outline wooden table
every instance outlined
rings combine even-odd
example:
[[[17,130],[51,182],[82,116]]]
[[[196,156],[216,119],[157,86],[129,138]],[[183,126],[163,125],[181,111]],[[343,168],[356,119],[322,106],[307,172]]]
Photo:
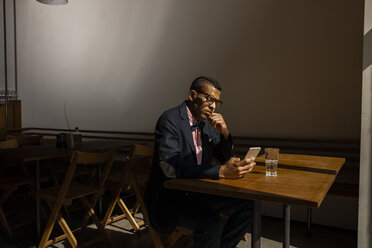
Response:
[[[323,173],[327,173],[337,175],[345,162],[345,158],[331,157],[307,155],[293,154],[280,154],[279,166],[282,168],[296,169],[301,170],[318,172]],[[312,207],[307,207],[307,236],[310,237],[311,235],[312,211]],[[265,155],[262,155],[256,158],[256,162],[260,165],[260,164],[264,164],[265,160]]]
[[[289,155],[280,154],[278,173],[277,177],[269,177],[265,175],[265,166],[256,166],[252,172],[245,175],[245,177],[240,179],[222,179],[218,180],[200,179],[173,179],[166,182],[164,187],[175,189],[189,191],[255,200],[253,221],[252,242],[252,247],[256,248],[260,247],[261,226],[260,207],[260,201],[278,202],[283,204],[284,225],[283,242],[283,247],[289,247],[290,213],[290,205],[301,205],[309,207],[319,207],[328,191],[335,179],[337,173],[327,173],[334,170],[338,172],[346,160],[342,158],[321,157],[302,155]],[[291,166],[285,166],[285,168],[281,168],[283,163]],[[309,171],[305,168],[315,169],[317,171]]]
[[[100,139],[102,140],[94,140],[84,141],[82,142],[82,146],[78,147],[76,150],[80,151],[95,152],[103,151],[105,150],[115,148],[113,149],[121,150],[123,149],[129,151],[131,146],[133,145],[133,142],[122,141],[116,140],[106,140]]]
[[[56,145],[52,144],[47,144],[45,145],[25,146],[17,148],[7,149],[0,149],[0,157],[8,160],[30,162],[36,162],[35,170],[36,182],[36,190],[40,190],[40,161],[45,160],[65,157],[69,157],[73,154],[73,150],[64,148],[56,148]],[[127,142],[114,140],[93,140],[89,141],[84,141],[81,146],[75,149],[79,151],[92,152],[96,152],[103,151],[109,149],[129,149],[130,145],[132,145]],[[39,239],[41,233],[40,224],[40,199],[36,197],[36,228],[37,236]],[[99,205],[102,209],[102,202],[100,201]]]

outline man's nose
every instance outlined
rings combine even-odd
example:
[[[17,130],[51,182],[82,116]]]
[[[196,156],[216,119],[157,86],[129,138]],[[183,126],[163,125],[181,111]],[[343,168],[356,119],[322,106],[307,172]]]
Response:
[[[216,108],[216,102],[214,102],[208,106],[212,109],[213,109],[213,112]]]

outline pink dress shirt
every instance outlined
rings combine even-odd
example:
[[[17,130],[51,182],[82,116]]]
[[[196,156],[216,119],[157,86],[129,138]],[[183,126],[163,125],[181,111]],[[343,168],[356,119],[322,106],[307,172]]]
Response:
[[[196,129],[197,130],[192,131],[192,135],[195,148],[196,156],[197,160],[197,164],[200,165],[202,160],[202,147],[201,132],[200,128]],[[189,120],[190,126],[190,131],[191,129],[191,125],[192,127],[193,123],[197,122],[193,116],[191,112],[187,106],[186,105]]]

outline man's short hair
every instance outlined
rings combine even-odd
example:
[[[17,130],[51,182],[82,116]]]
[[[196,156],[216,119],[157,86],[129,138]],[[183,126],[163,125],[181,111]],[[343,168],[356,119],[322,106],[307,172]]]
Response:
[[[212,78],[204,76],[200,76],[200,77],[195,78],[191,85],[190,90],[194,90],[197,92],[198,92],[202,91],[205,84],[208,83],[212,85],[214,87],[220,91],[222,90],[222,89],[218,81]]]

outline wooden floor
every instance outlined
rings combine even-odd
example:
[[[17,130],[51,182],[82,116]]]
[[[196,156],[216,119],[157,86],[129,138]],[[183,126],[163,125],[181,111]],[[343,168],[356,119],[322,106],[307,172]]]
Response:
[[[357,247],[357,234],[355,231],[326,227],[317,225],[313,225],[313,230],[311,238],[306,238],[306,227],[305,223],[291,221],[291,247],[312,248],[328,248],[332,247],[343,248],[352,248]],[[122,248],[149,248],[153,247],[149,233],[145,230],[135,234],[131,231],[131,227],[125,219],[109,226],[109,234],[112,240],[113,247]],[[262,248],[277,248],[282,247],[281,238],[282,223],[280,219],[263,217],[262,222]],[[6,237],[4,233],[1,233],[0,248],[36,247],[33,241],[34,230],[34,226],[29,226],[15,232],[14,238]],[[80,240],[88,239],[96,235],[96,229],[90,228],[79,236]],[[239,243],[238,248],[246,248],[250,247],[250,234],[249,241],[245,242],[243,241]],[[67,242],[61,242],[51,247],[59,248],[68,247]],[[104,243],[98,243],[92,248],[104,248],[109,246]],[[177,247],[181,245],[184,240],[181,240]],[[139,213],[138,217],[141,217]]]

